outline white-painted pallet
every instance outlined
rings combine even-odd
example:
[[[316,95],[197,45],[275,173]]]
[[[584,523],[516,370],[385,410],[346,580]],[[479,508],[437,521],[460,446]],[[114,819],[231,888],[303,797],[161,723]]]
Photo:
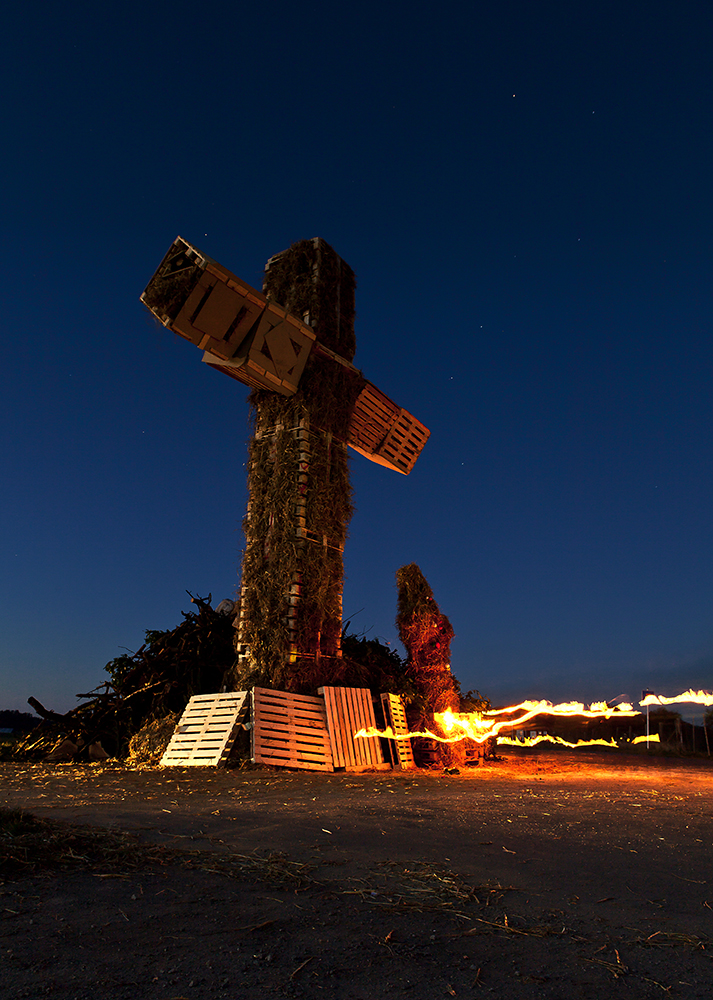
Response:
[[[243,691],[192,696],[160,761],[160,766],[216,766],[226,759],[234,742],[238,727],[248,706],[248,692]]]

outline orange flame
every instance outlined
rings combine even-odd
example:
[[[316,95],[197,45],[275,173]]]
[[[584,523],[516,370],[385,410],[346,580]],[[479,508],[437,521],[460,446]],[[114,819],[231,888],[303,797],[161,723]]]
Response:
[[[572,702],[555,705],[548,701],[526,701],[517,705],[478,713],[457,714],[450,711],[443,713],[435,713],[435,718],[446,732],[450,732],[457,726],[463,731],[463,737],[467,737],[481,743],[494,736],[498,736],[503,728],[520,728],[530,719],[543,714],[565,717],[580,716],[591,718],[631,717],[640,714],[629,704],[622,704],[611,708],[606,702],[594,702],[587,709],[583,703]],[[516,718],[498,719],[485,719],[493,716],[516,715]]]
[[[570,743],[559,737],[542,736],[518,740],[499,735],[501,728],[519,728],[530,719],[543,714],[568,717],[581,716],[588,718],[608,718],[631,717],[640,714],[631,704],[625,703],[613,707],[604,702],[593,702],[587,709],[583,703],[572,702],[553,705],[550,701],[526,701],[514,706],[482,712],[458,713],[448,710],[442,713],[434,713],[435,720],[444,732],[453,735],[441,736],[428,730],[397,734],[389,727],[382,731],[373,727],[359,730],[354,738],[367,738],[378,736],[391,739],[402,740],[424,737],[443,743],[453,743],[468,739],[481,744],[494,737],[502,744],[521,745],[535,745],[546,740],[571,747],[594,745],[617,746],[616,742],[599,739]],[[516,715],[519,711],[515,718],[496,719],[487,717]]]
[[[360,730],[354,734],[354,738],[370,738],[375,736],[397,740],[409,740],[416,737],[426,737],[444,743],[454,743],[462,740],[468,738],[468,734],[464,732],[449,738],[440,736],[428,730],[418,731],[412,731],[401,734],[395,734],[390,726],[384,730],[380,730],[374,727],[365,728]]]
[[[643,700],[639,702],[639,706],[656,705],[660,706],[678,703],[692,703],[707,706],[713,705],[713,694],[701,690],[694,692],[691,688],[685,692],[675,697],[667,697],[654,694],[649,694]]]
[[[574,743],[567,741],[560,737],[548,734],[542,734],[537,736],[520,739],[503,736],[498,738],[498,745],[525,746],[535,746],[542,742],[549,742],[572,748],[579,748],[587,746],[601,745],[618,749],[618,745],[613,739],[607,740],[598,738],[590,740],[581,740]]]

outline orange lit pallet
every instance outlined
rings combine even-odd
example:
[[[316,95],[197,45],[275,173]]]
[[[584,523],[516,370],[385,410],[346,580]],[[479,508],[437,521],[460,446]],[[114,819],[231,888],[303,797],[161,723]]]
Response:
[[[405,710],[400,696],[394,694],[382,693],[381,698],[386,724],[390,726],[395,735],[406,735],[409,731]],[[389,748],[394,766],[404,769],[415,767],[412,745],[410,740],[397,739],[388,741]]]
[[[327,771],[334,771],[324,700],[318,697],[300,695],[254,687],[253,695],[252,761],[269,765]]]
[[[354,734],[362,729],[375,728],[375,720],[370,690],[340,687],[321,687],[318,692],[324,697],[329,733],[331,741],[333,765],[335,769],[343,768],[348,771],[368,769],[390,769],[390,763],[385,763],[379,737],[354,739]]]
[[[398,416],[400,408],[382,392],[373,385],[367,382],[360,394],[355,405],[352,417],[350,432],[350,443],[354,448],[359,447],[370,453],[376,451],[386,435],[390,426]]]
[[[234,742],[238,727],[247,709],[247,692],[237,692],[200,695],[191,697],[160,761],[160,766],[216,766],[227,758]]]
[[[349,428],[348,444],[355,450],[372,461],[402,473],[408,476],[430,435],[430,431],[407,411],[399,407],[372,384],[367,382],[356,402]]]

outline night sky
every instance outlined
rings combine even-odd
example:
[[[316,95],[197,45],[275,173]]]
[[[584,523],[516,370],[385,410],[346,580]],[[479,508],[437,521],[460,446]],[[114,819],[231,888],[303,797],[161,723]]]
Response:
[[[417,561],[455,630],[452,666],[464,689],[477,688],[498,705],[528,697],[589,700],[713,687],[713,436],[711,431],[713,207],[713,8],[709,2],[399,2],[233,3],[16,4],[3,15],[1,363],[0,708],[26,709],[30,694],[58,712],[105,679],[104,663],[142,644],[145,630],[174,627],[191,605],[186,590],[218,601],[236,594],[246,496],[247,388],[202,364],[200,351],[154,322],[138,297],[178,233],[257,288],[266,259],[302,238],[325,237],[357,274],[357,364],[371,381],[431,428],[431,439],[407,478],[352,454],[356,512],[347,545],[344,609],[354,631],[395,644],[396,569]]]

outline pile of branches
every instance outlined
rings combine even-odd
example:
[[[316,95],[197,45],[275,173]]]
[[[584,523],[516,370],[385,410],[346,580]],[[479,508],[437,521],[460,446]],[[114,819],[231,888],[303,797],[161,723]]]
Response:
[[[181,714],[191,695],[220,692],[235,662],[232,602],[223,602],[216,610],[211,607],[211,594],[205,599],[188,594],[197,610],[182,612],[184,621],[171,631],[146,631],[146,643],[135,653],[122,655],[105,666],[110,678],[88,693],[76,695],[84,701],[73,710],[63,715],[49,710],[33,697],[27,700],[43,720],[15,749],[13,756],[31,760],[45,759],[82,761],[127,756],[130,738],[147,725],[175,713]]]

